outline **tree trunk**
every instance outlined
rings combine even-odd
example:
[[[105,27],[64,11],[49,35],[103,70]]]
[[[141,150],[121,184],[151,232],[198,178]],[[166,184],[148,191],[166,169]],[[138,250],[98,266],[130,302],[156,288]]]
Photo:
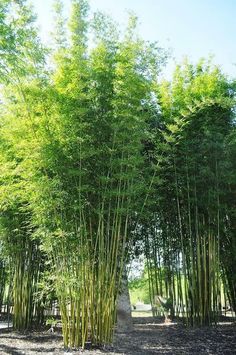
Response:
[[[117,308],[117,332],[131,332],[133,329],[133,325],[131,311],[131,306],[129,293],[128,286],[128,282],[126,270],[125,270],[122,277],[121,289],[120,293],[118,297]]]

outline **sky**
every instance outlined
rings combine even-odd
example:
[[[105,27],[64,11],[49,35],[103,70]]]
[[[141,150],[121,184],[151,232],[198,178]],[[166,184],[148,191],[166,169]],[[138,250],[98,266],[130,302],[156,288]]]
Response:
[[[170,61],[168,68],[169,74],[173,70],[174,62],[180,62],[186,55],[194,62],[203,57],[214,56],[214,63],[220,65],[224,73],[236,78],[236,43],[235,39],[236,35],[236,0],[90,0],[90,6],[92,11],[100,10],[110,14],[119,23],[124,24],[127,18],[126,11],[131,10],[139,17],[139,33],[145,40],[156,41],[164,48],[171,48],[174,59]],[[38,20],[41,36],[45,42],[48,38],[53,25],[53,19],[52,8],[53,0],[31,0],[38,16]],[[64,0],[66,13],[69,13],[69,8],[70,0]]]

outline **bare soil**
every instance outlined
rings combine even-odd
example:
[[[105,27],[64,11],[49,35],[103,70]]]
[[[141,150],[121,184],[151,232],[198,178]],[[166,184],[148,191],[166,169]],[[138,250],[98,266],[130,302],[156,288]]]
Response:
[[[198,328],[187,328],[180,323],[176,322],[165,324],[162,319],[154,319],[150,317],[140,318],[134,318],[134,330],[129,333],[120,333],[116,335],[113,347],[101,348],[92,348],[88,343],[86,348],[82,353],[86,355],[111,354],[115,355],[122,354],[129,354],[144,355],[155,354],[182,355],[189,354],[194,355],[203,354],[222,355],[226,354],[231,355],[236,355],[236,324],[230,319],[226,319],[217,326]],[[40,331],[24,334],[5,329],[0,329],[0,354],[10,354],[15,355],[30,354],[43,354],[47,355],[54,354],[58,355],[63,354],[72,354],[74,355],[81,354],[81,350],[70,351],[63,349],[62,337],[59,331],[51,334],[47,331]]]

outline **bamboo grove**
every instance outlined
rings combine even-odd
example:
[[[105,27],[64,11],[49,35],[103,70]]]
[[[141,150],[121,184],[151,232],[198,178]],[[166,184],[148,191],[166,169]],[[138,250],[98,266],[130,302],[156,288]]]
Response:
[[[70,20],[64,20],[62,2],[54,1],[55,25],[51,47],[47,48],[40,41],[34,15],[27,1],[2,0],[0,6],[0,69],[1,91],[0,120],[0,306],[7,303],[9,312],[13,306],[13,325],[16,330],[25,330],[44,322],[44,310],[54,299],[59,303],[65,347],[84,347],[87,341],[100,345],[112,342],[116,320],[116,307],[122,277],[126,263],[132,257],[134,249],[145,253],[150,285],[150,297],[153,303],[156,294],[172,298],[172,314],[182,315],[188,324],[209,324],[216,321],[222,307],[222,293],[235,311],[236,303],[235,273],[236,257],[235,235],[236,231],[234,202],[236,183],[236,168],[235,164],[236,142],[234,114],[235,92],[234,82],[225,77],[216,67],[204,61],[195,66],[186,63],[177,67],[172,82],[161,81],[160,74],[168,53],[155,43],[144,42],[136,33],[137,18],[131,14],[126,30],[121,33],[113,20],[99,11],[91,16],[87,0],[72,0]]]
[[[150,157],[154,147],[157,151],[155,158],[161,156],[159,163],[159,181],[153,188],[156,199],[151,224],[149,219],[144,223],[142,232],[145,236],[144,248],[147,259],[151,298],[153,303],[156,295],[160,294],[168,298],[172,305],[171,310],[172,315],[185,315],[187,324],[207,325],[217,321],[222,312],[223,307],[227,308],[227,299],[235,312],[235,246],[234,209],[231,198],[235,187],[235,175],[233,167],[234,125],[234,84],[227,81],[218,69],[210,66],[208,62],[200,61],[196,67],[186,63],[177,67],[171,84],[164,81],[159,88],[159,98],[162,111],[161,123],[161,132],[157,132],[156,142],[147,153]]]

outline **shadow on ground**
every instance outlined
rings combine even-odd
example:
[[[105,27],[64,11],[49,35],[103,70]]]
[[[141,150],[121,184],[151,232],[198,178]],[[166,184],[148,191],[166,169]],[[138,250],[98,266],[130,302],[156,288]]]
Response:
[[[165,325],[162,318],[154,319],[151,317],[144,318],[134,318],[134,330],[128,334],[120,333],[116,335],[113,348],[107,348],[103,349],[87,347],[82,354],[86,355],[109,354],[145,355],[154,354],[183,355],[187,354],[196,355],[201,354],[224,355],[231,355],[236,354],[236,326],[231,319],[226,319],[218,326],[198,328],[187,328],[182,324],[175,321]],[[37,332],[24,334],[5,329],[0,331],[0,354],[10,354],[15,355],[30,354],[67,354],[63,348],[62,337],[60,333],[51,334],[46,332]],[[74,351],[70,354],[79,354],[79,351]]]
[[[190,355],[204,354],[221,355],[226,354],[231,355],[236,354],[236,327],[232,320],[224,322],[217,326],[198,328],[187,328],[182,324],[175,321],[168,324],[165,324],[162,319],[155,319],[151,318],[134,318],[134,331],[127,337],[123,333],[123,337],[121,333],[117,339],[116,345],[123,354],[135,354],[139,355],[150,354],[160,354],[177,355],[192,354]]]

